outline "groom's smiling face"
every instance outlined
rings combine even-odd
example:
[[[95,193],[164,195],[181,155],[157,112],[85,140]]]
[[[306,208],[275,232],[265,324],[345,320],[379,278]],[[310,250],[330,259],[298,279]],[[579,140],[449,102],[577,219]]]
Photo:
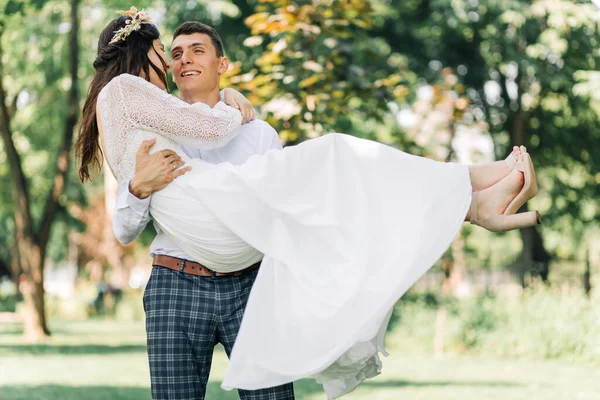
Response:
[[[228,61],[226,57],[217,55],[216,49],[208,35],[201,33],[194,33],[187,35],[179,35],[173,40],[171,52],[173,81],[174,80],[181,92],[199,91],[208,92],[215,90],[219,91],[219,85],[220,75],[228,69]]]

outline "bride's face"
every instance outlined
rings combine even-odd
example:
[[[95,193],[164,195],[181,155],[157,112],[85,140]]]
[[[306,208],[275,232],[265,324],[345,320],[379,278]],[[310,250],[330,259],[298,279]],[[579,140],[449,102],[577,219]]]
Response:
[[[152,46],[148,52],[148,56],[151,62],[164,72],[166,78],[166,73],[171,67],[166,55],[164,45],[160,39],[155,39]],[[162,89],[167,90],[163,82],[160,77],[154,69],[151,66],[149,70],[150,74],[150,82]],[[166,68],[166,70],[163,66],[163,61]]]

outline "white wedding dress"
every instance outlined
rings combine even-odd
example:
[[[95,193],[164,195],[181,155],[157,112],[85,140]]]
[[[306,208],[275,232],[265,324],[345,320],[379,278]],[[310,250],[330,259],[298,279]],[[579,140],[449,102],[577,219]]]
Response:
[[[341,134],[333,134],[251,158],[240,167],[227,163],[215,165],[187,158],[180,148],[180,143],[205,149],[221,146],[236,135],[241,119],[239,111],[220,103],[212,109],[204,104],[188,105],[137,76],[121,75],[110,82],[101,92],[98,102],[107,160],[120,181],[127,181],[133,176],[136,152],[142,140],[156,136],[155,151],[167,148],[175,150],[193,169],[152,196],[150,210],[155,221],[178,246],[197,261],[220,271],[235,270],[264,258],[252,291],[222,386],[226,388],[256,389],[278,385],[312,375],[322,384],[329,398],[336,398],[352,390],[363,380],[377,375],[381,369],[380,352],[385,354],[383,339],[393,305],[432,265],[448,247],[459,230],[470,203],[471,193],[468,168],[459,164],[440,163],[407,154],[381,144]]]

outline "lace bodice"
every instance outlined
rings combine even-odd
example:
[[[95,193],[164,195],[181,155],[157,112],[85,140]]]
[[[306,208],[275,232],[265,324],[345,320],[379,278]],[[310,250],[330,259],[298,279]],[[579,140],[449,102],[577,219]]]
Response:
[[[142,78],[128,74],[123,74],[112,79],[101,91],[98,98],[99,116],[103,131],[105,156],[119,181],[128,181],[134,176],[136,153],[142,141],[154,137],[158,138],[152,151],[157,151],[167,148],[175,150],[185,161],[189,160],[180,149],[181,144],[202,149],[209,149],[223,146],[238,134],[242,118],[239,111],[220,102],[213,108],[203,103],[188,104],[172,95],[165,92]]]

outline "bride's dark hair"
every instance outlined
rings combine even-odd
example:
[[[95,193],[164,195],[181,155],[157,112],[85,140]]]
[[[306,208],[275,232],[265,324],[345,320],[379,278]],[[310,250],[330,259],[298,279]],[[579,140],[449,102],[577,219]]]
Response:
[[[95,70],[95,74],[91,82],[83,108],[75,148],[75,155],[82,160],[79,170],[79,176],[82,182],[90,179],[89,166],[100,169],[102,162],[102,153],[99,143],[99,133],[96,115],[96,104],[99,93],[107,83],[117,76],[126,73],[139,76],[142,71],[149,82],[150,66],[156,72],[167,89],[166,69],[166,64],[158,52],[156,53],[162,62],[163,71],[149,59],[148,53],[153,47],[153,41],[161,36],[155,25],[148,23],[141,24],[140,29],[132,32],[123,40],[110,43],[116,31],[126,26],[126,21],[131,20],[130,17],[122,16],[110,22],[102,32],[99,39],[97,56],[93,64]]]

